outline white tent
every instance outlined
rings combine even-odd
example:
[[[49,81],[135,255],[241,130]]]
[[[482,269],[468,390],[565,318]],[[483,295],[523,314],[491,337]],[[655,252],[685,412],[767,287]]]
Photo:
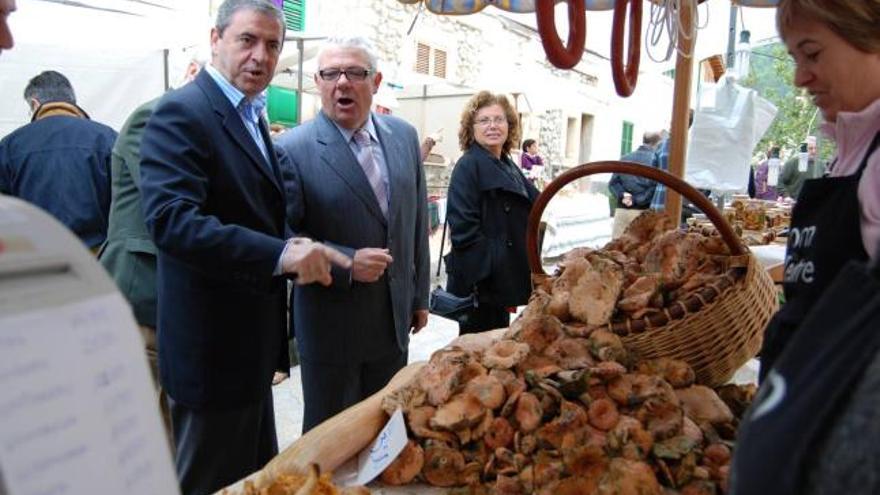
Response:
[[[167,65],[170,82],[174,81],[184,69],[176,67],[174,54],[184,47],[208,42],[210,21],[208,14],[208,2],[157,0],[146,2],[131,0],[24,0],[18,2],[18,9],[9,19],[16,43],[14,50],[4,51],[0,66],[0,138],[29,120],[23,92],[28,80],[44,70],[57,70],[69,78],[74,87],[79,105],[94,119],[118,130],[131,111],[142,103],[161,94],[165,90]]]

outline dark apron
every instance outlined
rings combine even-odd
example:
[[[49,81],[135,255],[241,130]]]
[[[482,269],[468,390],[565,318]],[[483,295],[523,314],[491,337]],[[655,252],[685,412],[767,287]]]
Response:
[[[869,158],[880,142],[880,132],[874,138],[857,171],[852,175],[841,177],[827,177],[805,180],[793,211],[788,237],[785,261],[783,286],[786,301],[770,322],[765,332],[760,358],[761,367],[759,377],[761,382],[799,326],[807,312],[811,309],[845,264],[852,260],[867,260],[868,256],[863,244],[860,223],[860,209],[858,199],[858,184]]]
[[[810,487],[807,482],[819,463],[831,462],[823,450],[828,435],[839,421],[845,421],[853,391],[858,388],[865,371],[876,358],[880,345],[880,269],[877,264],[869,271],[863,262],[850,261],[841,270],[826,292],[809,312],[769,373],[738,429],[730,480],[731,495],[802,495],[812,488],[833,486],[834,480],[817,480],[817,487]],[[865,486],[861,493],[876,493],[876,486]],[[843,467],[842,474],[859,468],[850,464]],[[864,469],[871,469],[872,463],[867,463]],[[864,442],[876,442],[868,437]]]

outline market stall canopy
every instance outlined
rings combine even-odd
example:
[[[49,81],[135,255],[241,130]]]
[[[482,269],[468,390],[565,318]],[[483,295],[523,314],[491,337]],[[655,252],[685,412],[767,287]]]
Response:
[[[16,50],[21,50],[20,46],[35,44],[52,45],[59,49],[82,48],[97,50],[111,47],[133,49],[159,49],[175,46],[185,46],[207,41],[211,21],[206,3],[174,0],[152,0],[148,1],[126,0],[34,0],[19,3],[18,10],[8,21],[15,33]]]
[[[453,15],[462,15],[476,13],[487,7],[491,6],[511,12],[520,13],[534,13],[539,0],[398,0],[402,3],[407,4],[424,3],[428,10],[436,14]],[[584,0],[585,11],[605,11],[614,9],[615,0]],[[751,7],[774,7],[779,4],[779,0],[734,0],[733,3]],[[553,3],[557,3],[562,0],[557,0]]]
[[[298,48],[296,40],[288,37],[275,69],[276,74],[297,69],[301,55]],[[315,64],[313,60],[316,56],[320,47],[317,41],[310,43],[307,41],[314,40],[319,40],[325,37],[316,35],[314,38],[307,38],[305,41],[302,56],[304,66],[307,65],[314,70]]]
[[[29,121],[28,109],[23,98],[23,91],[29,79],[45,70],[56,70],[66,75],[74,87],[78,102],[93,118],[118,130],[131,111],[141,104],[161,94],[166,86],[165,48],[176,49],[208,42],[210,23],[207,5],[201,2],[182,2],[174,0],[34,0],[18,3],[18,10],[9,20],[16,42],[15,49],[3,54],[3,69],[0,73],[0,94],[8,96],[0,102],[0,138]],[[171,67],[169,79],[173,82],[183,70]]]

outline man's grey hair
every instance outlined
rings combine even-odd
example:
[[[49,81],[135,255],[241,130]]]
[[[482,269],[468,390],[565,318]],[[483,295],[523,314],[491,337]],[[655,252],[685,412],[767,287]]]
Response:
[[[284,15],[275,4],[268,0],[225,0],[219,7],[215,24],[215,27],[221,37],[226,29],[229,25],[234,14],[241,10],[253,10],[270,17],[273,17],[277,19],[282,29],[282,42],[284,37],[285,25]]]
[[[29,102],[32,98],[37,100],[41,104],[52,102],[64,102],[76,105],[76,99],[73,87],[68,79],[62,74],[56,71],[50,70],[41,73],[30,80],[24,90],[24,99]]]
[[[317,60],[320,61],[325,51],[331,48],[341,48],[360,49],[366,54],[368,61],[370,71],[378,71],[378,62],[379,58],[375,48],[369,40],[360,36],[335,36],[327,39],[318,52]]]

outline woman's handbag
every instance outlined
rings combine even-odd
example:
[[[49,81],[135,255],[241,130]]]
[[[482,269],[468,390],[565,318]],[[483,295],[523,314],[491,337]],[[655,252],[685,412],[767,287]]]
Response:
[[[429,313],[461,323],[466,323],[474,308],[479,305],[476,290],[466,297],[460,297],[450,293],[438,285],[431,292],[429,298]],[[443,252],[447,230],[447,222],[444,220],[440,249],[438,257],[437,276],[440,274],[440,267],[443,262]]]
[[[466,297],[462,297],[456,296],[448,292],[438,285],[431,291],[429,299],[429,312],[438,316],[462,323],[466,323],[474,308],[478,307],[478,300],[475,292]]]

